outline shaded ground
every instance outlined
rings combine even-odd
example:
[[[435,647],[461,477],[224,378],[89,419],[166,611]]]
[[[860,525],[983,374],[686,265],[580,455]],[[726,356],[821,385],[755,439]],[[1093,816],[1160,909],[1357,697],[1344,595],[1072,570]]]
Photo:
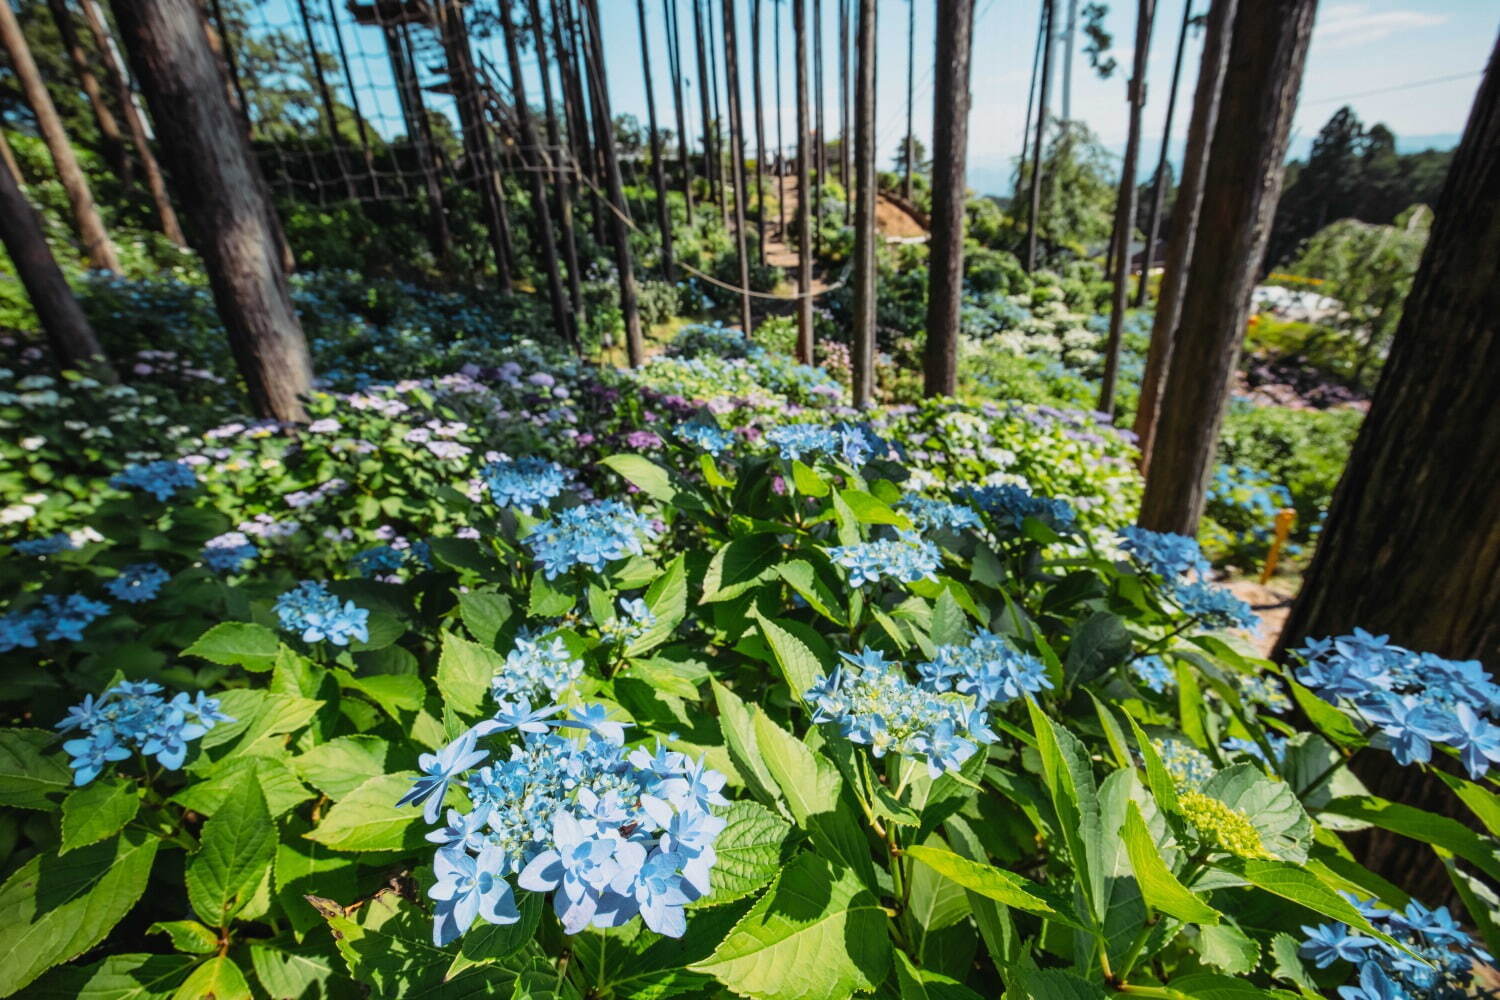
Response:
[[[876,230],[889,242],[920,242],[927,240],[928,232],[913,216],[882,194],[876,204]],[[787,269],[795,269],[798,263],[796,251],[785,241],[783,233],[774,225],[769,229],[766,247],[767,264]],[[784,209],[788,230],[792,227],[799,199],[796,178],[787,177],[785,187]],[[814,274],[813,290],[817,291],[827,286]],[[768,192],[778,191],[777,181],[773,178],[768,186]]]
[[[1249,603],[1261,620],[1260,628],[1249,638],[1257,653],[1262,657],[1269,656],[1285,624],[1300,578],[1286,577],[1274,577],[1263,587],[1254,577],[1228,581],[1224,584],[1239,598]]]

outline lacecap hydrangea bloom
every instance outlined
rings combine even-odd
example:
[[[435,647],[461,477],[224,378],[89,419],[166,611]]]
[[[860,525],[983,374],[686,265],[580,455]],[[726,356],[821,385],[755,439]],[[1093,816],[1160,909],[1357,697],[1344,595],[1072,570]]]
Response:
[[[735,439],[733,434],[715,425],[696,420],[679,424],[676,428],[676,434],[682,440],[711,455],[717,455],[733,446]]]
[[[808,456],[821,455],[837,458],[856,468],[864,465],[873,458],[885,455],[889,450],[890,445],[866,424],[842,422],[832,426],[819,424],[786,424],[771,428],[765,435],[767,442],[777,447],[780,457],[787,460],[800,460]]]
[[[447,809],[446,824],[426,838],[438,845],[434,861],[434,942],[442,947],[462,935],[481,914],[489,923],[506,924],[519,920],[514,889],[549,894],[565,933],[575,934],[587,927],[616,928],[639,916],[651,931],[678,938],[686,931],[685,905],[710,893],[715,839],[726,824],[712,809],[724,805],[724,777],[678,751],[624,748],[624,724],[610,721],[602,705],[590,705],[558,720],[559,707],[500,713],[419,762],[423,774],[398,804],[424,804],[427,821],[436,823],[450,783],[464,786],[469,810]]]
[[[835,724],[846,740],[869,747],[877,758],[891,752],[903,757],[924,758],[930,775],[934,779],[946,771],[957,771],[976,751],[979,745],[994,742],[995,734],[989,729],[983,706],[977,705],[974,697],[937,689],[928,682],[912,683],[900,662],[890,661],[878,650],[868,649],[856,654],[841,652],[843,663],[804,695],[814,709],[813,722]]]
[[[30,556],[45,556],[73,550],[77,547],[68,533],[60,532],[43,538],[18,540],[11,543],[13,548],[20,554]]]
[[[561,637],[537,639],[519,635],[502,668],[491,680],[491,688],[494,699],[503,708],[508,708],[524,701],[528,706],[533,701],[546,704],[555,703],[583,672],[584,664],[570,652]]]
[[[1190,572],[1201,576],[1208,572],[1209,566],[1196,540],[1185,535],[1157,532],[1132,525],[1120,530],[1121,547],[1149,571],[1170,581]]]
[[[1301,927],[1305,937],[1299,948],[1300,956],[1322,970],[1344,962],[1354,967],[1355,984],[1338,987],[1341,1000],[1391,1000],[1395,998],[1456,1000],[1473,995],[1474,964],[1492,964],[1494,958],[1478,945],[1444,905],[1432,909],[1413,899],[1400,911],[1344,893],[1373,926],[1406,946],[1406,952],[1340,922]]]
[[[10,612],[0,618],[0,652],[8,652],[16,648],[35,648],[40,640],[77,642],[82,640],[84,629],[111,609],[109,605],[78,594],[60,595],[49,594],[42,597],[40,606]]]
[[[205,565],[216,572],[225,573],[240,573],[248,563],[259,557],[259,550],[243,532],[231,531],[209,539],[199,555]]]
[[[575,566],[583,566],[596,571],[601,570],[610,562],[630,556],[643,554],[645,542],[656,538],[660,532],[652,521],[619,501],[603,500],[565,509],[537,525],[524,541],[542,564],[547,579],[553,579]]]
[[[133,489],[148,493],[160,501],[170,500],[178,491],[188,492],[199,484],[198,477],[188,465],[170,459],[129,466],[109,479],[110,485],[122,489]]]
[[[1352,635],[1312,640],[1296,652],[1303,662],[1294,672],[1294,678],[1324,699],[1354,713],[1372,732],[1373,744],[1390,751],[1399,764],[1430,763],[1434,743],[1455,749],[1470,776],[1477,779],[1500,761],[1500,689],[1478,661],[1451,661],[1433,654],[1415,652],[1390,643],[1388,638],[1357,629]]]
[[[1165,769],[1179,787],[1191,790],[1199,789],[1217,772],[1214,763],[1207,755],[1185,740],[1170,737],[1157,743],[1155,748]]]
[[[72,707],[56,728],[64,732],[79,730],[81,735],[62,744],[69,756],[75,785],[82,786],[93,780],[109,763],[128,759],[134,751],[156,759],[157,763],[170,770],[179,769],[185,761],[188,743],[201,737],[219,723],[236,721],[221,712],[219,701],[199,691],[195,698],[182,691],[166,699],[161,686],[151,681],[122,682],[106,691],[98,700],[87,694],[81,703]]]
[[[283,628],[299,634],[303,641],[310,643],[325,640],[337,646],[347,645],[351,640],[368,641],[368,610],[359,607],[352,601],[341,601],[329,591],[324,583],[315,581],[303,581],[291,590],[282,593],[277,599],[274,607]]]
[[[981,629],[967,644],[937,647],[931,660],[916,667],[927,687],[938,692],[956,691],[974,697],[979,708],[1001,704],[1054,687],[1044,665],[1037,657],[1017,650],[1005,638]]]
[[[1137,658],[1130,663],[1131,669],[1138,679],[1155,693],[1166,693],[1175,683],[1175,676],[1172,670],[1160,656],[1150,655]]]
[[[1210,628],[1232,628],[1251,629],[1258,625],[1259,619],[1248,604],[1226,589],[1201,581],[1177,583],[1172,590],[1172,597],[1184,613]]]
[[[141,603],[154,599],[171,576],[167,571],[155,563],[147,562],[128,565],[120,570],[117,576],[105,582],[104,589],[114,598],[131,603]]]
[[[527,458],[489,462],[480,474],[497,506],[514,508],[529,515],[537,508],[545,509],[572,484],[573,472],[556,463],[538,458]]]
[[[598,625],[606,642],[622,645],[629,644],[642,636],[656,624],[656,617],[649,609],[644,600],[637,598],[620,600],[617,614],[609,620]]]
[[[1033,494],[1021,486],[1006,484],[997,486],[967,487],[960,495],[974,507],[992,516],[997,526],[1012,531],[1020,531],[1027,517],[1034,518],[1060,534],[1070,534],[1076,528],[1076,513],[1066,501]]]
[[[909,516],[914,524],[922,531],[945,530],[955,532],[970,528],[977,529],[983,526],[977,514],[971,507],[925,497],[915,494],[909,494],[900,502],[900,509]]]
[[[829,549],[829,557],[847,570],[850,585],[856,587],[877,582],[884,577],[907,583],[934,578],[942,562],[940,552],[932,542],[907,534],[902,534],[895,538],[887,538]]]

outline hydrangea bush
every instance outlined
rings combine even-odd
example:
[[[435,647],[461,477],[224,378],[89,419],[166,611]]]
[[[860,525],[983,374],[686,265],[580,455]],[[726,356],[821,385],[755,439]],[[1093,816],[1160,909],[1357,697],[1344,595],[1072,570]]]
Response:
[[[1251,611],[1216,585],[1195,542],[1127,527],[1139,489],[1129,440],[1086,413],[942,402],[857,416],[811,389],[778,388],[757,401],[687,378],[694,349],[728,373],[747,363],[787,368],[781,387],[817,384],[726,331],[702,328],[637,380],[515,350],[438,379],[351,382],[314,397],[309,426],[283,429],[205,412],[178,432],[110,451],[68,452],[62,417],[106,389],[16,385],[7,413],[39,407],[42,444],[4,447],[1,645],[9,670],[0,740],[0,996],[766,998],[1341,996],[1347,1000],[1462,996],[1497,943],[1487,883],[1500,879],[1492,767],[1500,758],[1500,691],[1480,665],[1445,661],[1362,632],[1311,643],[1285,671],[1244,651]],[[1372,826],[1434,846],[1452,874],[1463,912],[1415,899],[1358,866],[1343,838]],[[1472,818],[1467,824],[1369,795],[1347,767],[1357,753],[1436,774]]]

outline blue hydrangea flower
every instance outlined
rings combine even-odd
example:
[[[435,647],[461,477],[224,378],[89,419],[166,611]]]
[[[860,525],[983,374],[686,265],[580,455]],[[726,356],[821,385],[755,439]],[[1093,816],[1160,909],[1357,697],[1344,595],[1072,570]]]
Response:
[[[605,641],[618,645],[627,645],[642,636],[656,624],[656,617],[649,609],[644,600],[637,598],[620,600],[618,614],[606,622],[600,623],[599,628]]]
[[[829,552],[830,558],[848,571],[849,583],[853,588],[876,582],[885,577],[902,582],[911,583],[926,579],[934,579],[942,563],[941,553],[932,542],[910,535],[896,537],[832,548]]]
[[[1357,965],[1357,985],[1339,987],[1343,1000],[1389,1000],[1393,998],[1455,998],[1471,995],[1474,963],[1493,961],[1456,922],[1446,907],[1430,909],[1413,899],[1402,911],[1391,910],[1372,900],[1360,899],[1341,892],[1374,926],[1402,944],[1402,949],[1364,935],[1340,923],[1301,928],[1307,936],[1299,952],[1322,969],[1341,961]]]
[[[1160,656],[1151,655],[1137,658],[1130,663],[1132,671],[1152,692],[1165,693],[1175,684],[1175,674]]]
[[[981,522],[976,512],[970,507],[925,497],[915,494],[907,494],[900,503],[901,508],[922,531],[946,530],[953,532],[981,528]]]
[[[202,561],[213,571],[221,573],[240,573],[248,563],[259,557],[259,550],[243,532],[233,531],[215,537],[206,543],[200,554]]]
[[[980,629],[967,644],[939,646],[931,659],[917,668],[927,687],[940,692],[952,690],[974,697],[980,707],[1003,704],[1032,693],[1054,687],[1044,665],[1037,657],[1017,650],[1005,638]]]
[[[1451,727],[1444,740],[1458,750],[1460,758],[1471,778],[1476,780],[1486,773],[1490,763],[1500,763],[1500,728],[1481,716],[1467,703],[1460,703],[1455,706]]]
[[[1155,747],[1165,769],[1176,784],[1190,790],[1199,790],[1217,771],[1211,759],[1186,740],[1169,737],[1156,743]]]
[[[20,554],[30,556],[45,556],[72,550],[77,547],[67,533],[60,532],[43,538],[23,540],[19,540],[12,543],[13,548]]]
[[[1172,592],[1173,598],[1188,616],[1199,619],[1208,628],[1237,628],[1248,629],[1257,627],[1259,620],[1247,603],[1234,596],[1229,590],[1200,581],[1177,583]]]
[[[142,603],[154,599],[171,576],[168,572],[155,563],[148,562],[129,565],[120,570],[118,575],[104,583],[104,589],[114,598],[131,603]]]
[[[856,468],[862,467],[873,458],[885,455],[890,447],[868,424],[843,422],[832,426],[817,424],[787,424],[771,428],[765,435],[767,442],[777,447],[781,458],[788,460],[798,460],[820,455],[842,459],[847,464]]]
[[[1319,968],[1327,968],[1337,961],[1357,963],[1364,957],[1366,950],[1377,945],[1377,940],[1359,934],[1344,924],[1323,924],[1315,926],[1301,926],[1306,938],[1298,950],[1303,957],[1309,959]]]
[[[517,509],[529,515],[537,508],[545,508],[572,484],[573,472],[558,464],[537,457],[490,462],[480,473],[489,491],[496,505]]]
[[[679,423],[675,430],[678,437],[710,455],[717,455],[732,447],[735,441],[734,435],[716,425],[697,420]]]
[[[1203,556],[1197,540],[1184,535],[1156,532],[1133,525],[1120,530],[1121,547],[1146,569],[1168,581],[1174,581],[1183,574],[1194,573],[1200,576],[1206,575],[1210,566]]]
[[[64,732],[79,730],[81,735],[62,744],[70,756],[75,785],[82,786],[93,780],[109,763],[128,759],[134,750],[154,758],[164,767],[175,771],[184,764],[189,743],[204,735],[219,723],[235,721],[221,711],[219,701],[200,692],[193,698],[183,691],[168,700],[161,696],[162,688],[152,681],[124,682],[107,690],[97,701],[89,694],[81,704],[72,707],[56,728]]]
[[[281,594],[277,599],[274,607],[283,628],[300,634],[304,642],[317,642],[325,639],[335,645],[347,645],[351,640],[368,641],[368,610],[356,606],[353,601],[340,602],[322,582],[304,581],[296,587]]]
[[[170,500],[178,491],[189,492],[199,484],[199,478],[188,465],[171,459],[129,466],[109,479],[110,485],[120,489],[136,489],[150,494],[160,501]]]
[[[109,605],[77,594],[63,595],[49,595],[42,597],[42,626],[47,630],[43,637],[49,640],[81,641],[83,629],[109,611]]]
[[[428,896],[436,901],[433,941],[441,948],[456,939],[471,927],[476,917],[483,917],[489,924],[502,925],[517,923],[519,916],[511,886],[506,876],[509,866],[503,849],[487,844],[475,855],[462,850],[439,850],[434,859],[435,884],[428,890]]]
[[[38,635],[45,627],[48,617],[39,609],[29,609],[25,611],[12,611],[0,617],[0,653],[9,652],[17,648],[35,648],[38,644]]]
[[[491,692],[502,709],[524,699],[529,703],[533,700],[541,700],[548,704],[558,701],[583,673],[584,663],[570,652],[562,638],[534,639],[520,635],[506,658],[504,667],[491,679]]]
[[[470,730],[435,754],[421,754],[418,762],[422,773],[410,791],[397,801],[396,806],[425,803],[424,816],[429,823],[436,822],[442,810],[443,802],[449,782],[488,757],[487,751],[475,750],[476,734]]]
[[[578,565],[597,571],[603,570],[608,563],[631,556],[643,554],[645,542],[656,538],[660,532],[651,521],[619,501],[605,500],[565,509],[537,525],[525,539],[525,543],[542,563],[545,576],[550,580]]]
[[[381,545],[356,553],[350,560],[351,566],[361,577],[370,578],[389,575],[399,572],[405,567],[410,550],[398,549],[390,545]]]
[[[961,496],[982,511],[994,516],[996,525],[1014,532],[1020,532],[1027,518],[1033,518],[1060,534],[1070,534],[1076,529],[1076,514],[1070,505],[1062,500],[1035,495],[1016,484],[963,489]]]

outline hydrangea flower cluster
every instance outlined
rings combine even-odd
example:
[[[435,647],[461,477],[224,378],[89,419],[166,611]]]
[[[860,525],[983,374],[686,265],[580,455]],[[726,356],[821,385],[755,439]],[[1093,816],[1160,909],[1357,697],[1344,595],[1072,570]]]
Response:
[[[994,516],[998,524],[1014,531],[1021,531],[1026,517],[1034,518],[1060,534],[1071,534],[1076,528],[1076,513],[1066,501],[1033,494],[1021,486],[1008,484],[999,486],[967,487],[962,492],[963,498],[982,511]]]
[[[1252,629],[1258,625],[1259,619],[1247,603],[1237,597],[1227,589],[1201,581],[1186,582],[1178,581],[1173,587],[1172,596],[1183,612],[1210,628],[1231,628]]]
[[[1165,769],[1179,787],[1191,790],[1200,789],[1214,774],[1216,770],[1214,763],[1207,755],[1185,740],[1169,737],[1156,744],[1156,749]]]
[[[1175,683],[1175,676],[1173,671],[1160,656],[1150,655],[1137,658],[1130,663],[1131,669],[1138,679],[1155,693],[1166,693]]]
[[[412,567],[426,567],[430,565],[430,549],[424,541],[410,544],[399,538],[395,544],[385,544],[357,552],[350,560],[351,568],[362,577],[390,582],[399,580],[398,574],[403,570]]]
[[[734,445],[735,438],[733,434],[715,425],[699,421],[690,421],[679,424],[675,429],[678,437],[710,455],[717,455]]]
[[[342,602],[328,590],[324,583],[315,581],[303,581],[296,587],[283,593],[277,598],[274,607],[283,628],[299,634],[304,642],[328,641],[337,646],[347,645],[351,640],[368,641],[368,610],[357,607],[353,601]]]
[[[1209,628],[1255,628],[1260,620],[1249,606],[1226,589],[1209,584],[1206,579],[1209,568],[1196,540],[1183,535],[1156,532],[1134,526],[1120,530],[1121,546],[1145,570],[1162,578],[1167,587],[1167,593],[1180,609]]]
[[[160,501],[170,500],[179,490],[185,492],[192,490],[199,484],[199,479],[189,466],[177,461],[163,460],[143,464],[131,465],[109,478],[110,485],[120,489],[134,489],[149,493]]]
[[[946,530],[955,532],[970,528],[977,529],[981,527],[981,522],[976,512],[970,507],[925,497],[915,494],[907,494],[901,502],[900,507],[922,531]]]
[[[506,659],[504,668],[491,679],[491,690],[496,701],[504,710],[524,703],[528,709],[531,702],[554,703],[582,674],[584,666],[581,660],[574,657],[560,637],[539,640],[520,635]]]
[[[1322,970],[1342,961],[1358,967],[1357,984],[1339,987],[1341,1000],[1394,1000],[1398,998],[1458,998],[1470,996],[1474,962],[1491,963],[1494,959],[1460,926],[1446,906],[1430,909],[1414,899],[1400,911],[1344,894],[1375,927],[1405,945],[1414,956],[1338,922],[1301,927],[1306,936],[1299,948],[1300,955]]]
[[[1419,653],[1391,644],[1388,638],[1357,629],[1352,635],[1312,640],[1296,652],[1303,662],[1294,672],[1295,679],[1327,701],[1349,707],[1374,730],[1373,743],[1390,751],[1399,764],[1429,763],[1435,742],[1456,749],[1471,778],[1479,779],[1500,758],[1500,689],[1478,661],[1451,661],[1430,653]]]
[[[978,707],[1001,704],[1053,687],[1044,664],[1036,657],[1017,650],[1004,638],[981,629],[966,645],[943,645],[936,649],[932,660],[917,667],[927,687],[940,692],[952,690],[974,697]]]
[[[829,549],[829,554],[833,561],[847,569],[850,586],[858,587],[877,582],[884,576],[907,583],[934,578],[941,565],[941,554],[934,543],[903,532],[897,538],[887,538]]]
[[[641,598],[620,600],[618,614],[610,620],[599,625],[600,631],[607,642],[620,645],[627,645],[642,636],[656,624],[656,617]]]
[[[524,541],[542,563],[547,580],[553,579],[575,566],[584,566],[597,571],[612,561],[644,553],[644,543],[657,537],[660,531],[652,521],[619,501],[603,500],[562,510],[536,526]]]
[[[835,723],[846,740],[869,747],[876,758],[892,752],[904,757],[925,757],[930,776],[935,778],[947,771],[957,771],[976,751],[979,744],[993,743],[997,737],[989,728],[983,705],[976,705],[973,698],[937,688],[930,682],[912,683],[899,662],[890,661],[878,650],[868,649],[858,654],[840,653],[843,663],[804,695],[814,708],[814,723]]]
[[[77,547],[72,538],[66,533],[60,532],[43,538],[19,540],[11,543],[13,548],[20,554],[30,556],[46,556],[72,550]]]
[[[109,604],[77,594],[61,595],[43,595],[41,606],[21,611],[12,611],[0,618],[0,652],[8,652],[18,647],[35,648],[40,640],[81,642],[83,630],[95,620],[110,610]]]
[[[75,785],[82,786],[93,780],[109,763],[127,759],[136,750],[170,770],[180,769],[186,757],[187,743],[204,735],[219,723],[236,721],[220,711],[219,701],[200,692],[194,698],[181,691],[169,699],[162,696],[163,687],[149,680],[118,683],[96,700],[88,694],[81,703],[70,708],[66,717],[55,727],[62,731],[81,730],[81,735],[64,743],[63,748],[70,756]]]
[[[866,424],[842,422],[832,426],[817,424],[786,424],[771,428],[765,435],[766,440],[777,447],[781,458],[788,460],[801,460],[805,455],[822,454],[840,458],[853,467],[861,467],[872,458],[884,455],[890,446]]]
[[[1292,704],[1282,685],[1275,676],[1266,674],[1249,677],[1241,677],[1239,683],[1241,696],[1248,702],[1261,705],[1275,713],[1280,713],[1290,710]]]
[[[1209,564],[1203,555],[1196,539],[1180,534],[1156,532],[1133,525],[1120,530],[1121,548],[1151,572],[1170,582],[1191,571],[1201,576],[1208,572]]]
[[[154,599],[172,575],[152,561],[128,565],[120,570],[118,575],[105,583],[104,588],[111,596],[119,600],[135,604],[142,603]]]
[[[521,890],[550,894],[565,933],[622,926],[638,915],[653,932],[678,938],[686,931],[685,905],[708,894],[716,856],[713,843],[726,823],[711,810],[728,803],[721,793],[726,778],[680,752],[624,748],[624,724],[608,720],[603,705],[590,705],[561,720],[552,720],[560,708],[500,714],[468,731],[438,753],[421,756],[422,775],[398,804],[425,804],[424,816],[435,824],[450,783],[462,783],[471,806],[467,813],[448,809],[446,826],[427,835],[438,846],[434,862],[436,881],[427,893],[435,902],[434,942],[441,947],[461,936],[479,915],[498,925],[519,920],[511,878]],[[515,734],[503,751],[481,748],[479,742],[514,730]],[[563,735],[564,728],[582,732],[580,740]]]
[[[213,571],[221,573],[241,572],[249,562],[259,557],[259,550],[242,531],[232,531],[217,536],[206,543],[200,554],[202,561]]]
[[[1214,845],[1219,849],[1238,857],[1250,859],[1273,860],[1274,856],[1267,851],[1260,834],[1247,816],[1220,800],[1196,790],[1186,790],[1179,795],[1179,806],[1184,817],[1193,827],[1201,840]]]
[[[512,460],[508,459],[489,462],[480,473],[496,505],[513,508],[529,515],[537,508],[545,508],[572,484],[573,472],[556,463],[542,459],[530,457]]]

